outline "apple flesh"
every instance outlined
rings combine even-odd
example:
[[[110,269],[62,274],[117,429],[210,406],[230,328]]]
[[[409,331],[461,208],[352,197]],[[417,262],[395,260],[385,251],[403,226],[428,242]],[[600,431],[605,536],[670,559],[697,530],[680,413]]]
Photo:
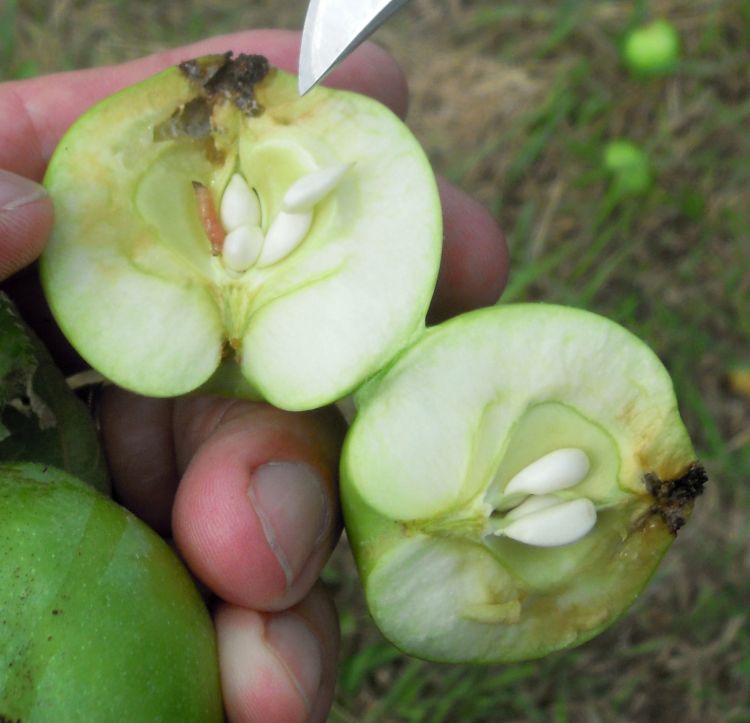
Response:
[[[43,285],[53,314],[69,340],[91,365],[119,385],[149,396],[172,396],[199,389],[265,399],[284,409],[314,409],[346,395],[379,369],[421,331],[437,275],[441,242],[441,213],[435,180],[424,153],[403,123],[377,101],[348,92],[318,88],[299,98],[294,77],[269,67],[264,57],[226,54],[189,61],[112,96],[88,111],[67,133],[52,158],[45,181],[56,207],[56,224],[41,264]]]
[[[654,354],[638,339],[614,323],[588,312],[547,305],[519,304],[473,312],[432,329],[357,394],[358,411],[343,451],[341,493],[346,525],[373,618],[387,638],[408,654],[435,660],[489,662],[529,659],[584,642],[606,627],[626,609],[649,580],[706,481],[679,416],[670,378]]]
[[[67,474],[42,465],[2,465],[0,473],[0,720],[42,723],[62,721],[179,721],[203,723],[223,720],[216,648],[212,622],[192,581],[170,548],[148,527],[107,498]]]

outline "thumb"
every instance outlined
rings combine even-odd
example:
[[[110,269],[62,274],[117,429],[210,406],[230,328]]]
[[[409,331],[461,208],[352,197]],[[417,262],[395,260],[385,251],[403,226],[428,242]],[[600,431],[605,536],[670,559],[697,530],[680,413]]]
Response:
[[[39,256],[52,226],[53,210],[52,204],[44,188],[40,185],[22,176],[0,169],[0,282],[30,263]]]

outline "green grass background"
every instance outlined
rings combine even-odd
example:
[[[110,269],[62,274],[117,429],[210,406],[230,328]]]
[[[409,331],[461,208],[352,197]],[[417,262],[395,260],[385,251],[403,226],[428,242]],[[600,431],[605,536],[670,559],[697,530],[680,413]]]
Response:
[[[750,721],[750,514],[750,396],[737,386],[734,371],[750,367],[750,6],[748,0],[556,0],[414,0],[376,36],[403,64],[413,92],[409,120],[439,171],[482,201],[502,223],[510,243],[514,267],[504,301],[545,300],[593,309],[622,323],[648,341],[672,372],[683,414],[712,482],[652,584],[628,614],[606,633],[582,647],[530,663],[479,668],[434,665],[403,657],[378,636],[367,616],[345,543],[338,549],[326,574],[342,614],[343,648],[339,689],[330,721],[457,723],[517,721],[740,723]],[[155,0],[4,0],[0,5],[0,80],[123,60],[217,33],[259,26],[301,27],[305,3],[295,0],[159,2]],[[673,75],[646,81],[631,78],[619,62],[620,41],[629,28],[656,17],[671,19],[682,35],[684,56]],[[618,195],[602,167],[603,146],[614,138],[628,138],[644,147],[653,166],[654,186],[637,198]]]

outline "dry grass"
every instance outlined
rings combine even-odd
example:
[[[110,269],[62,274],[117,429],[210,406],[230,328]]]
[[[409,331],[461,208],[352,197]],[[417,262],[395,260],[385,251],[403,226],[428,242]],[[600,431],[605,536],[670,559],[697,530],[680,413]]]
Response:
[[[636,330],[658,351],[673,374],[687,423],[712,477],[712,485],[651,586],[621,623],[582,648],[525,665],[475,669],[438,666],[402,658],[380,640],[367,618],[346,549],[341,547],[328,573],[342,612],[345,654],[340,691],[331,721],[445,721],[450,723],[508,721],[743,723],[750,720],[750,634],[747,623],[750,594],[750,498],[750,399],[726,384],[726,373],[736,364],[750,365],[750,5],[744,0],[565,1],[416,0],[378,35],[405,67],[413,92],[410,121],[439,170],[479,198],[495,213],[509,235],[515,267],[506,300],[543,299],[593,308]],[[183,3],[26,0],[6,6],[6,14],[16,8],[12,33],[0,22],[0,65],[10,77],[115,61],[236,27],[299,25],[304,13],[303,2]],[[672,19],[685,41],[684,63],[670,78],[641,82],[628,77],[619,63],[618,42],[628,26],[653,15]],[[652,190],[639,198],[615,198],[600,164],[604,143],[615,137],[628,137],[647,149],[657,179]]]

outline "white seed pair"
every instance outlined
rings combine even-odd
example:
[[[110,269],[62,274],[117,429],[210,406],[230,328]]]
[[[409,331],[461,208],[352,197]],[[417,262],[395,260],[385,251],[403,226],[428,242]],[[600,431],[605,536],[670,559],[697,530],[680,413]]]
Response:
[[[222,249],[222,257],[225,267],[237,273],[243,272],[256,263],[261,254],[264,243],[264,236],[260,226],[261,218],[260,203],[255,193],[240,174],[235,173],[231,178],[222,197],[219,213],[222,224],[227,232]]]
[[[583,537],[594,527],[597,518],[596,509],[592,501],[584,497],[566,501],[553,494],[572,487],[583,481],[590,471],[590,461],[582,450],[575,448],[562,448],[545,455],[523,469],[512,478],[505,487],[504,494],[523,494],[529,496],[505,515],[503,527],[494,533],[534,546],[551,547],[569,544]]]
[[[312,223],[314,206],[335,188],[352,164],[339,164],[304,175],[291,185],[284,195],[281,210],[271,224],[264,238],[261,228],[261,209],[257,196],[240,174],[235,173],[228,184],[221,201],[220,218],[227,232],[223,247],[222,256],[225,266],[236,273],[241,273],[253,266],[261,268],[269,266],[286,257],[299,246],[307,234]]]

